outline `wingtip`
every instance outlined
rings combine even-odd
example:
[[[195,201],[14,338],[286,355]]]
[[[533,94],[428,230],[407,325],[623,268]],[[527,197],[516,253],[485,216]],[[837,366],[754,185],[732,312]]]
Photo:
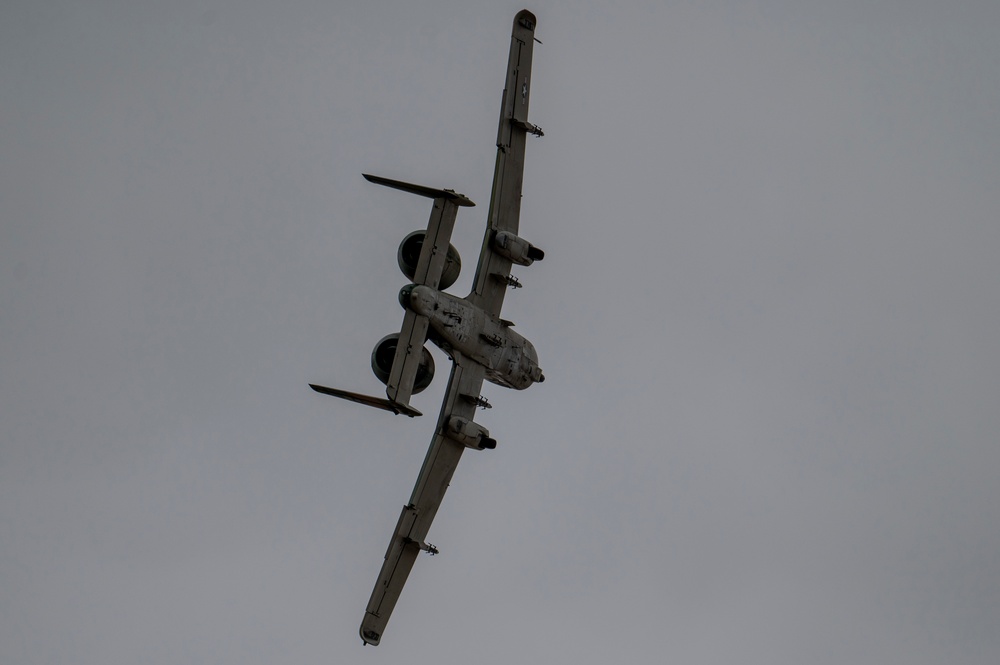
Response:
[[[377,632],[371,629],[367,629],[364,622],[360,627],[359,632],[360,636],[365,646],[369,645],[378,646],[381,635]]]
[[[520,24],[527,29],[533,31],[537,21],[536,16],[529,9],[523,9],[517,13],[515,17],[515,22]],[[529,23],[529,25],[525,25],[525,21]]]

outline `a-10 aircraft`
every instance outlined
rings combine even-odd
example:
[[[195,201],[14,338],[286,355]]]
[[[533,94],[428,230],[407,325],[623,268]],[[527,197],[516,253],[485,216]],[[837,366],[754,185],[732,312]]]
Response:
[[[512,329],[512,323],[499,317],[506,290],[521,285],[510,273],[513,264],[527,266],[543,258],[544,252],[517,235],[518,229],[526,136],[543,134],[540,128],[528,122],[530,75],[536,18],[524,9],[515,16],[498,132],[496,165],[487,225],[472,292],[463,299],[443,291],[457,280],[461,260],[450,239],[459,207],[475,205],[471,200],[452,190],[440,190],[365,174],[367,181],[434,199],[427,230],[410,233],[400,244],[397,256],[400,269],[412,282],[399,291],[399,301],[405,312],[400,333],[387,336],[377,343],[370,358],[373,372],[386,386],[386,399],[310,384],[315,391],[412,417],[422,415],[409,404],[410,396],[427,388],[434,374],[434,361],[424,344],[429,339],[451,358],[453,366],[433,438],[411,496],[396,525],[359,632],[365,644],[377,645],[418,553],[437,554],[437,549],[424,541],[464,449],[495,449],[496,441],[483,426],[473,421],[476,407],[490,408],[480,392],[484,380],[518,391],[544,379],[533,344]]]

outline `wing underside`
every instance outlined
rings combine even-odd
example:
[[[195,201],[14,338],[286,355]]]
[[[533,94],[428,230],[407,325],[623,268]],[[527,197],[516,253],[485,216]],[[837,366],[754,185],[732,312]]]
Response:
[[[500,231],[518,233],[526,138],[529,133],[541,135],[541,130],[528,122],[528,110],[530,95],[530,79],[534,38],[535,16],[525,9],[515,16],[498,130],[496,165],[486,231],[476,275],[473,293],[469,296],[473,303],[497,316],[501,310],[511,268],[511,261],[493,250],[493,237]]]
[[[361,637],[367,644],[378,644],[386,625],[417,556],[421,550],[436,553],[435,549],[424,541],[463,452],[466,446],[445,436],[448,421],[453,415],[472,421],[483,380],[484,370],[482,366],[456,355],[445,398],[436,426],[435,433],[408,504],[403,508],[387,549],[382,567],[368,604],[360,630]]]
[[[391,537],[379,575],[368,604],[360,630],[363,641],[368,644],[378,644],[418,554],[422,551],[437,552],[425,539],[465,447],[462,443],[448,437],[450,419],[456,417],[472,423],[486,371],[484,366],[453,352],[454,363],[434,435],[409,501],[403,508]],[[486,232],[469,301],[493,316],[499,315],[510,276],[511,260],[493,250],[494,237],[502,230],[516,235],[519,220],[526,134],[541,135],[541,130],[527,121],[535,18],[531,12],[523,10],[515,16],[497,139],[497,158]],[[432,275],[440,269],[430,266],[431,259],[444,260],[437,252],[446,253],[454,216],[447,208],[463,204],[445,196],[437,198],[438,191],[383,179],[382,184],[436,199],[428,234],[434,225],[439,203],[444,205],[437,222],[447,231],[432,254],[425,240],[420,263],[429,267]],[[420,331],[420,322],[415,320],[408,324],[414,329],[408,336],[405,321],[393,365],[402,365],[409,353],[411,361],[420,355],[415,342],[426,334]],[[407,377],[401,377],[404,389],[393,392],[391,379],[387,394],[394,403],[408,400]],[[404,350],[404,338],[412,341],[409,350]]]

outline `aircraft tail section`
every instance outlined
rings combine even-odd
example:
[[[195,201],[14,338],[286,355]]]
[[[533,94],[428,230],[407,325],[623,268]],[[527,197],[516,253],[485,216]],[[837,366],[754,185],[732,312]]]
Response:
[[[452,190],[437,189],[367,174],[362,175],[370,182],[406,192],[433,199],[432,209],[425,233],[421,242],[419,254],[411,279],[415,284],[428,286],[435,289],[441,288],[440,284],[449,256],[450,239],[459,207],[476,205],[463,195]]]
[[[475,203],[463,195],[453,190],[439,189],[413,184],[369,174],[362,174],[364,178],[370,182],[433,199],[442,198],[452,201],[457,206],[475,206]]]
[[[414,386],[424,351],[423,346],[427,339],[429,321],[426,317],[407,309],[403,322],[397,344],[388,381],[386,385],[386,393],[389,400],[395,403],[408,405]]]
[[[438,189],[363,173],[365,179],[373,183],[431,199],[433,203],[426,230],[419,242],[419,253],[415,265],[400,259],[400,267],[414,284],[438,290],[442,287],[442,277],[449,262],[457,260],[457,252],[454,258],[449,257],[450,241],[459,207],[475,206],[471,200],[454,190]],[[391,404],[408,405],[423,358],[423,346],[427,339],[429,320],[407,308],[401,328],[386,386],[386,394]],[[454,275],[445,287],[454,281]],[[402,245],[400,251],[401,257],[404,253]]]
[[[336,397],[388,411],[413,417],[422,416],[421,412],[411,407],[407,404],[396,403],[386,399],[313,384],[309,384],[314,391]]]

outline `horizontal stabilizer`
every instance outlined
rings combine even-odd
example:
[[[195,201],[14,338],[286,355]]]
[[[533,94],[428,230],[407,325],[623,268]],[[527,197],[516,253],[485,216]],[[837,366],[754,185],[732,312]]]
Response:
[[[313,384],[309,384],[313,390],[320,393],[337,397],[350,401],[370,406],[392,412],[397,415],[402,414],[412,417],[420,416],[423,414],[407,404],[403,404],[383,398],[355,393]]]
[[[475,206],[475,203],[463,195],[452,190],[448,190],[436,189],[424,186],[404,182],[363,173],[363,177],[370,182],[433,199],[442,198],[450,201],[459,206]]]

